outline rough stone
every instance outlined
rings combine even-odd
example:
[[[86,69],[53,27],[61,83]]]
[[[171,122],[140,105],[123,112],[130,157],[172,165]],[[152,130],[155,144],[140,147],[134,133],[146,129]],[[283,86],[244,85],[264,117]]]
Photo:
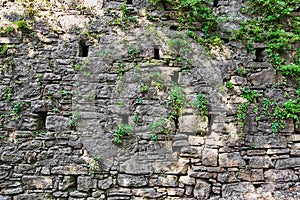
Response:
[[[211,189],[211,184],[210,184],[207,182],[203,180],[200,180],[200,179],[196,181],[196,185],[195,185],[193,194],[195,198],[200,199],[207,199],[209,196]]]
[[[148,179],[144,176],[140,176],[124,174],[119,174],[118,177],[117,181],[120,186],[127,187],[139,187],[146,186],[148,183]]]
[[[298,177],[293,170],[288,169],[284,170],[280,170],[270,169],[264,173],[264,175],[267,181],[272,182],[282,182],[293,181],[297,181],[298,179]]]
[[[215,149],[204,148],[202,152],[202,164],[208,166],[217,166],[218,164],[218,151],[219,150]]]
[[[57,116],[48,116],[46,119],[46,129],[50,130],[59,131],[68,130],[69,128],[70,119],[65,117]]]
[[[77,190],[80,191],[88,192],[92,187],[92,182],[91,177],[85,176],[79,176],[77,180]]]
[[[298,167],[300,166],[300,157],[295,157],[297,158],[290,158],[277,160],[276,164],[275,165],[275,169],[285,169],[289,168]]]
[[[101,189],[106,190],[110,188],[113,183],[112,177],[109,177],[109,178],[101,180],[98,181],[98,187]]]
[[[247,193],[253,193],[255,191],[255,187],[251,183],[247,182],[240,182],[242,183],[238,183],[224,184],[222,186],[222,196],[225,197],[234,197],[239,198],[237,197],[243,198],[243,196]]]
[[[26,189],[52,189],[53,181],[51,177],[47,176],[23,176],[22,179],[22,181]]]
[[[260,156],[253,156],[255,157],[250,157],[249,164],[250,167],[254,169],[257,168],[269,168],[274,166],[270,158],[265,156],[264,157]]]
[[[239,152],[235,152],[233,153],[225,153],[219,154],[219,166],[222,167],[234,167],[239,166],[239,167],[247,165],[246,164],[246,163],[241,156]]]
[[[275,79],[274,80],[275,75],[275,71],[272,69],[264,69],[262,71],[251,75],[250,77],[252,84],[256,86],[265,87],[273,84]]]

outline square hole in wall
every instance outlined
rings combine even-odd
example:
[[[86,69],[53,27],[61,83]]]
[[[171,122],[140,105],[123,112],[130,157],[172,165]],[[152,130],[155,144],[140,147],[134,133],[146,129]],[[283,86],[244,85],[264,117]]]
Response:
[[[264,53],[265,48],[255,48],[255,57],[254,61],[259,62],[263,62],[264,58],[263,51]]]
[[[159,60],[160,58],[160,50],[158,46],[155,46],[153,50],[154,55],[154,59],[155,59]]]
[[[78,56],[81,57],[87,57],[88,56],[89,46],[87,46],[85,42],[81,41],[80,40],[79,45]]]

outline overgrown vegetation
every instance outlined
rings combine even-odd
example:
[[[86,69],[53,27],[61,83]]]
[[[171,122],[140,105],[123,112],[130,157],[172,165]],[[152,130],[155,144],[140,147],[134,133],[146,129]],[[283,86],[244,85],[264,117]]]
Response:
[[[201,93],[200,93],[198,94],[197,95],[197,101],[193,101],[191,102],[191,106],[195,109],[196,113],[203,117],[204,115],[205,117],[208,113],[208,111],[207,107],[208,101],[206,97]]]
[[[115,130],[114,137],[114,142],[118,143],[122,143],[122,138],[125,136],[130,134],[133,130],[132,126],[128,124],[120,123],[122,124],[119,124],[117,129]]]

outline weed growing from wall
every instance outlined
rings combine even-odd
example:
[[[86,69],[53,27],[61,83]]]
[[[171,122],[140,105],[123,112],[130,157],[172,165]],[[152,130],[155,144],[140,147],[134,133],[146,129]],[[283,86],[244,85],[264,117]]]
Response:
[[[114,142],[118,143],[122,143],[122,138],[125,136],[130,134],[133,130],[132,126],[131,125],[122,123],[123,124],[119,124],[117,129],[115,130],[114,137]]]

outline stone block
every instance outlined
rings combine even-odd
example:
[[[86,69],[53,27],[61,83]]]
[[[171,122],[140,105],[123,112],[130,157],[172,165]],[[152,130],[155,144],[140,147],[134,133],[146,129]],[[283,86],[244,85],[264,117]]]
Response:
[[[23,184],[26,189],[52,189],[53,185],[53,182],[51,177],[47,176],[23,176],[22,179]]]
[[[150,179],[149,184],[149,186],[159,186],[174,187],[178,186],[178,177],[174,175],[168,175],[166,176],[158,176],[160,177]]]
[[[237,197],[242,197],[241,199],[243,199],[244,194],[254,192],[255,190],[255,188],[252,183],[246,182],[239,182],[241,183],[237,183],[223,184],[222,187],[222,196],[225,197],[236,197],[238,200],[239,198]]]
[[[250,168],[259,168],[257,169],[265,168],[269,168],[274,166],[271,160],[268,156],[253,156],[255,157],[250,157],[249,164]]]
[[[148,178],[147,178],[144,176],[131,175],[125,174],[119,174],[117,179],[118,185],[125,187],[139,187],[146,186],[148,183]]]
[[[227,172],[225,173],[219,173],[217,177],[218,182],[225,183],[237,182],[237,178],[236,177],[235,172]]]
[[[218,164],[218,150],[216,149],[204,148],[202,152],[202,164],[206,166],[217,166]]]
[[[179,181],[179,183],[182,183],[186,185],[195,185],[195,182],[196,184],[195,178],[193,178],[189,176],[180,176]]]
[[[266,179],[266,181],[271,182],[282,182],[295,181],[299,180],[298,177],[293,170],[289,169],[283,170],[270,169],[265,172],[264,175]]]
[[[250,79],[253,85],[255,86],[259,86],[263,87],[268,86],[273,84],[275,79],[275,70],[271,69],[265,69],[260,72],[250,75]]]
[[[204,144],[204,138],[199,136],[189,136],[188,139],[189,144],[193,146],[199,146],[203,144]]]
[[[199,134],[204,135],[208,132],[208,118],[206,117],[202,117],[195,115],[184,115],[179,118],[179,132],[184,133],[195,133]]]
[[[184,189],[182,188],[167,188],[167,194],[170,196],[175,196],[179,197],[183,196],[184,192]]]
[[[77,190],[80,191],[88,192],[92,187],[92,180],[90,176],[79,176],[77,180]]]
[[[139,189],[132,189],[132,193],[134,196],[143,197],[143,199],[145,198],[149,198],[153,199],[154,198],[158,198],[164,195],[166,193],[164,192],[160,192],[153,188],[143,188]]]
[[[277,160],[276,164],[275,165],[275,169],[285,169],[289,168],[300,167],[300,157],[297,157],[293,158],[289,158]]]
[[[88,174],[88,169],[89,168],[85,167],[78,165],[79,166],[75,165],[70,165],[72,166],[63,166],[53,167],[51,170],[51,174],[55,174],[72,175],[81,175]]]
[[[241,156],[239,152],[236,152],[232,153],[225,153],[219,154],[219,166],[222,167],[241,167],[246,165],[246,163]]]
[[[112,177],[109,177],[109,178],[101,180],[98,181],[98,188],[105,190],[110,188],[113,183]]]
[[[46,121],[46,129],[48,130],[59,131],[68,130],[69,128],[70,119],[65,117],[59,116],[47,116]]]
[[[198,179],[196,182],[196,185],[195,185],[193,194],[196,199],[208,199],[209,195],[211,191],[211,184],[203,180]]]

